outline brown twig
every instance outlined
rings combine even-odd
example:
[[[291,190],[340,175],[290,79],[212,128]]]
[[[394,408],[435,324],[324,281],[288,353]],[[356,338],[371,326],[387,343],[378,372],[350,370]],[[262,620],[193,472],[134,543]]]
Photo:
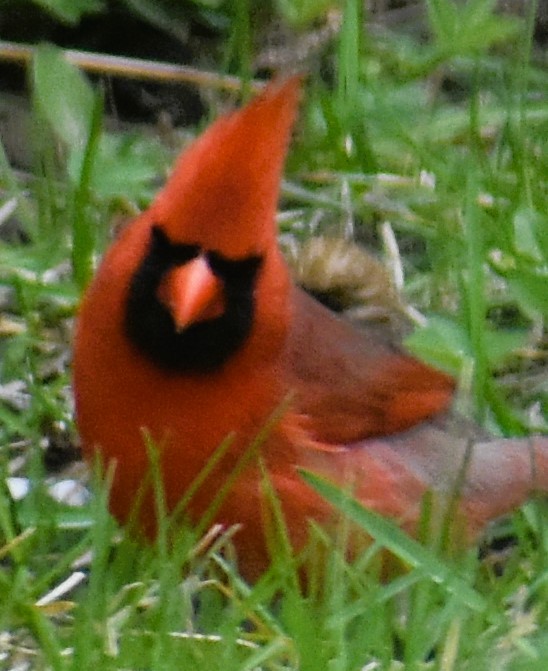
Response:
[[[193,84],[200,87],[223,89],[229,91],[239,91],[244,87],[244,83],[240,78],[229,75],[220,75],[214,72],[200,70],[191,66],[159,62],[148,60],[68,49],[62,51],[68,61],[87,72],[124,78]],[[0,40],[0,61],[12,62],[24,65],[30,63],[33,57],[35,48],[31,45]],[[259,92],[264,86],[264,82],[253,80],[248,84],[252,92]]]

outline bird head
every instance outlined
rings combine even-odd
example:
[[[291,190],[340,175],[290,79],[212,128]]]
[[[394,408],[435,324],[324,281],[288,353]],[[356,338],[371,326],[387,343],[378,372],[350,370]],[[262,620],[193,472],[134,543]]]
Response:
[[[218,120],[186,149],[179,159],[169,180],[146,213],[148,241],[144,256],[132,277],[127,304],[126,329],[131,340],[160,366],[174,370],[214,370],[245,342],[251,331],[258,307],[256,299],[262,276],[269,274],[272,286],[268,289],[272,298],[276,291],[276,272],[285,273],[275,260],[278,255],[275,215],[283,166],[299,99],[300,77],[294,77],[281,82],[275,81],[245,107]]]
[[[238,259],[261,254],[276,239],[276,230],[273,224],[283,166],[298,103],[301,77],[294,77],[281,82],[275,81],[245,107],[219,119],[202,134],[180,157],[168,182],[154,202],[153,213],[170,239],[175,242],[198,244],[229,259]]]

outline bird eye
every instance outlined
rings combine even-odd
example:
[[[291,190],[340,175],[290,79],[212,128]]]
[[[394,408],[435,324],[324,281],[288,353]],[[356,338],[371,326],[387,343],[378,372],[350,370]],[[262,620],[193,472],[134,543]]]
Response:
[[[153,225],[151,232],[151,253],[163,259],[171,265],[176,265],[183,264],[198,256],[201,248],[197,245],[192,245],[176,243],[172,242],[162,228],[158,225]]]

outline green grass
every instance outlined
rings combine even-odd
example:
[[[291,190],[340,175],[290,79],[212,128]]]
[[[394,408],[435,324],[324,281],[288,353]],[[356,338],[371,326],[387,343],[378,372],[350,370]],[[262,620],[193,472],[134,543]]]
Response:
[[[533,501],[492,534],[514,533],[517,542],[501,555],[480,559],[476,550],[453,554],[426,536],[420,544],[308,475],[303,475],[345,511],[347,521],[333,541],[317,528],[303,557],[292,558],[280,523],[271,568],[255,585],[247,585],[227,558],[233,556],[228,532],[199,541],[193,529],[182,527],[168,544],[169,520],[154,546],[139,545],[117,530],[107,511],[107,486],[94,483],[92,500],[77,509],[52,501],[48,491],[52,476],[43,469],[43,443],[74,435],[67,350],[79,295],[109,238],[112,216],[145,206],[173,157],[158,141],[136,135],[114,135],[103,132],[100,99],[78,72],[67,65],[54,48],[42,47],[31,68],[35,168],[30,175],[14,171],[0,154],[1,206],[12,199],[25,242],[15,235],[0,242],[1,335],[0,342],[0,385],[12,391],[0,403],[0,668],[75,669],[349,670],[406,669],[544,671],[547,652],[548,543],[545,506]],[[498,433],[521,434],[547,430],[546,346],[545,321],[548,310],[548,158],[545,139],[548,135],[547,73],[536,60],[531,38],[533,21],[495,17],[492,2],[435,0],[426,3],[430,38],[423,40],[378,29],[355,30],[362,2],[346,0],[339,39],[322,57],[333,81],[311,74],[282,192],[283,229],[306,237],[319,211],[323,228],[338,232],[349,230],[387,256],[379,230],[388,221],[405,271],[404,297],[430,318],[407,342],[413,351],[453,372],[461,382],[463,411]],[[252,2],[234,3],[224,65],[248,79],[253,58]],[[344,558],[345,543],[355,524],[371,533],[375,542],[351,561]],[[278,10],[295,24],[315,17],[311,4],[278,2]],[[15,473],[31,478],[32,489],[24,499],[14,502],[4,482]],[[379,566],[387,547],[406,570],[383,576]],[[45,595],[72,576],[76,586],[50,601]],[[302,589],[297,572],[304,561],[310,570],[307,590]]]

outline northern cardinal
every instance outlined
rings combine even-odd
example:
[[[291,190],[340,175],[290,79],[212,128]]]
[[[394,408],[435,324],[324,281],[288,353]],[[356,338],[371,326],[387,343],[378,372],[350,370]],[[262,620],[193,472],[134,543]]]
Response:
[[[451,431],[459,422],[447,418],[455,387],[453,379],[337,316],[293,284],[277,243],[275,213],[283,164],[300,95],[300,78],[272,82],[264,92],[240,110],[219,119],[181,155],[168,182],[147,210],[130,223],[112,244],[85,295],[79,315],[74,352],[74,385],[78,425],[87,457],[92,458],[96,450],[115,466],[110,503],[112,512],[121,522],[127,520],[149,468],[147,436],[158,450],[168,509],[173,510],[226,436],[233,437],[226,453],[188,502],[187,513],[197,522],[274,411],[285,408],[258,450],[279,499],[295,550],[304,547],[309,518],[328,526],[334,511],[301,478],[297,467],[308,469],[350,489],[364,505],[394,519],[412,534],[415,530],[424,493],[431,489],[442,494],[450,491],[459,477],[465,456],[469,456],[457,513],[463,520],[467,539],[472,540],[487,522],[521,504],[536,489],[548,489],[548,438],[483,440],[470,449],[467,431]],[[239,473],[216,515],[217,522],[242,525],[234,538],[243,575],[255,578],[269,561],[262,527],[265,521],[261,470],[255,457]],[[151,497],[140,509],[140,522],[146,534],[153,535],[157,526]]]

